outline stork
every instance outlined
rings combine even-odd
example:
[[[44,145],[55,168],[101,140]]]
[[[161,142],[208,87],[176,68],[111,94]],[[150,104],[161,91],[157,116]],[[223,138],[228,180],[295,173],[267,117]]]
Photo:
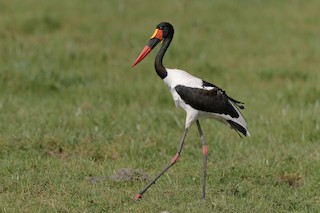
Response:
[[[205,199],[208,148],[200,125],[199,118],[204,117],[213,118],[227,125],[236,131],[239,135],[250,136],[245,119],[244,118],[239,109],[244,109],[243,103],[234,99],[227,95],[225,91],[215,85],[194,76],[182,70],[165,68],[162,62],[165,54],[173,38],[174,32],[173,26],[167,22],[163,22],[158,24],[148,43],[144,48],[132,66],[133,67],[145,58],[156,46],[160,42],[162,42],[161,47],[155,58],[155,71],[169,89],[172,95],[176,107],[180,107],[185,110],[186,114],[185,126],[183,134],[178,147],[177,152],[168,165],[142,190],[135,196],[138,201],[150,186],[156,182],[167,170],[177,162],[180,157],[183,146],[189,128],[195,121],[199,133],[202,144],[203,160],[203,169],[202,198]]]

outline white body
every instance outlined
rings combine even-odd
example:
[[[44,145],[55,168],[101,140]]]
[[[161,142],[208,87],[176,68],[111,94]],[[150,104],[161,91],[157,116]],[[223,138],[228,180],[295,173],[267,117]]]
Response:
[[[185,103],[175,89],[175,86],[182,85],[193,88],[198,88],[206,90],[210,90],[214,88],[210,86],[203,86],[203,80],[192,75],[182,70],[176,69],[170,69],[166,68],[167,72],[167,76],[163,80],[170,90],[176,107],[180,107],[185,110],[187,115],[186,117],[185,128],[189,128],[194,121],[201,117],[210,117],[215,119],[230,126],[227,120],[231,120],[236,123],[237,123],[247,129],[247,125],[244,118],[240,112],[240,111],[231,100],[230,102],[236,110],[240,116],[238,118],[234,118],[229,115],[224,114],[207,112],[195,109],[189,105]],[[247,130],[247,135],[250,135]]]

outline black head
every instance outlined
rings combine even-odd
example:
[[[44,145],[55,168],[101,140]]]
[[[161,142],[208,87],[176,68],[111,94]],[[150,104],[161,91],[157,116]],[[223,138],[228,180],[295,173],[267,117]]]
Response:
[[[163,23],[158,24],[156,28],[157,29],[162,31],[162,39],[164,39],[168,37],[172,37],[174,33],[174,29],[172,25],[170,23],[166,22],[161,22]]]
[[[174,29],[172,25],[170,23],[166,22],[161,22],[163,23],[158,24],[156,28],[149,41],[136,60],[133,64],[132,66],[134,66],[137,64],[147,56],[156,45],[164,40],[169,39],[168,41],[170,42],[172,38],[174,33]]]

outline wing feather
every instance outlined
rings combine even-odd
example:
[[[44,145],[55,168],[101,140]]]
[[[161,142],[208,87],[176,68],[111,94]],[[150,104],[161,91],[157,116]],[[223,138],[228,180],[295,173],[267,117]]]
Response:
[[[182,85],[178,85],[174,88],[180,96],[183,101],[187,104],[198,110],[208,112],[228,115],[233,118],[237,118],[240,116],[238,112],[234,107],[228,100],[234,102],[234,99],[229,98],[224,91],[219,88],[214,86],[215,85],[209,86],[213,89],[196,88],[188,87]]]

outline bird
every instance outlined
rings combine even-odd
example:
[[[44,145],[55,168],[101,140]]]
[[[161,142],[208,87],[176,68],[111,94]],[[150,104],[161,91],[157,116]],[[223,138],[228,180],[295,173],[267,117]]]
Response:
[[[202,198],[205,199],[206,193],[206,180],[207,166],[208,146],[204,137],[200,124],[199,119],[205,117],[212,118],[227,125],[237,132],[241,138],[241,135],[250,136],[244,116],[241,114],[240,109],[244,109],[244,103],[236,100],[227,95],[225,91],[217,86],[209,82],[194,76],[183,70],[177,69],[165,68],[163,64],[163,58],[174,36],[174,29],[171,23],[166,22],[162,22],[156,26],[156,28],[148,42],[132,65],[133,68],[144,59],[160,42],[162,43],[161,47],[156,56],[154,64],[156,73],[163,81],[170,91],[176,107],[181,107],[186,113],[186,117],[184,131],[176,153],[169,163],[145,188],[135,195],[135,199],[138,200],[142,198],[142,196],[149,188],[153,184],[170,168],[179,160],[187,133],[190,127],[194,123],[196,123],[202,145],[203,161],[202,194]]]

